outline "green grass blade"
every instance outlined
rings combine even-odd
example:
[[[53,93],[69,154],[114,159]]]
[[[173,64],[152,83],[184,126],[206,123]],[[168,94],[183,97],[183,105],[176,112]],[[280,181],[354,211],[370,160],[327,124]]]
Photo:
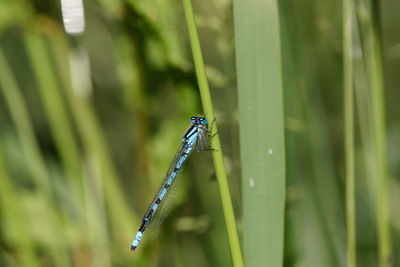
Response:
[[[374,171],[376,191],[376,215],[379,255],[379,266],[382,267],[390,266],[391,248],[390,233],[388,187],[386,152],[386,136],[385,113],[384,95],[383,74],[382,59],[381,42],[379,22],[379,7],[376,1],[370,1],[362,0],[357,6],[358,16],[357,18],[360,25],[361,37],[366,70],[366,75],[370,92],[371,104],[372,126],[374,162],[375,167]]]
[[[344,102],[344,121],[345,155],[345,169],[346,191],[346,200],[347,244],[347,259],[348,267],[356,267],[356,244],[355,191],[355,185],[354,132],[354,86],[353,63],[353,42],[352,38],[353,34],[352,30],[354,10],[352,0],[343,0],[343,56]]]
[[[234,7],[236,52],[238,83],[241,152],[243,180],[244,228],[244,249],[246,266],[283,266],[285,187],[285,165],[284,124],[281,69],[281,53],[279,15],[277,1],[264,1],[254,0],[250,1],[234,0]]]
[[[386,156],[386,140],[385,117],[384,107],[383,84],[382,74],[383,76],[381,53],[380,49],[379,38],[376,31],[373,32],[371,36],[373,40],[373,49],[369,55],[370,59],[369,69],[371,81],[372,113],[375,149],[376,175],[378,179],[377,184],[377,220],[378,228],[379,250],[379,267],[390,266],[391,247],[390,240],[389,204],[388,184]]]
[[[226,174],[222,155],[222,151],[218,134],[211,140],[211,147],[217,150],[213,152],[213,158],[221,199],[231,251],[233,264],[235,267],[239,267],[243,266],[243,262],[236,225],[234,213]],[[205,115],[209,119],[210,123],[214,116],[211,98],[202,55],[200,44],[196,27],[191,0],[183,0],[184,11],[188,28],[189,35],[192,51],[196,73],[202,102]],[[213,131],[211,134],[217,133],[217,123],[214,123]]]

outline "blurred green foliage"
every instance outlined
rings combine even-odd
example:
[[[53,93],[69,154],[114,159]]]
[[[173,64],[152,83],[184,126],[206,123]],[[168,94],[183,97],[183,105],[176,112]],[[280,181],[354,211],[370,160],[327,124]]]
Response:
[[[191,56],[181,1],[104,1],[85,1],[86,30],[81,37],[66,36],[62,24],[60,3],[56,1],[42,1],[2,0],[0,4],[0,266],[232,266],[231,259],[211,158],[208,153],[193,153],[186,163],[180,192],[170,215],[155,234],[147,233],[135,254],[128,249],[145,209],[173,157],[191,115],[202,113]],[[336,1],[286,1],[280,1],[283,77],[285,101],[287,189],[284,266],[346,266],[344,177],[341,3]],[[240,178],[239,129],[233,30],[232,2],[224,0],[193,2],[225,160],[239,231],[243,235]],[[399,1],[379,1],[379,13],[385,95],[387,157],[392,255],[392,266],[400,266],[400,152],[400,140],[399,77],[400,62]],[[373,172],[369,106],[370,97],[366,91],[368,74],[363,66],[362,39],[355,45],[356,125],[356,200],[357,258],[358,266],[377,266],[378,256],[375,192],[376,187],[371,176]]]

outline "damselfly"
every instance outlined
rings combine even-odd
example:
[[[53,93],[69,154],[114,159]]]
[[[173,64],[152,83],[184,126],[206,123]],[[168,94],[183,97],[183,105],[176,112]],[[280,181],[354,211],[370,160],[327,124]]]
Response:
[[[195,145],[196,151],[197,152],[205,150],[212,150],[209,146],[209,142],[212,137],[210,135],[214,121],[211,126],[210,130],[205,127],[207,123],[207,118],[200,116],[194,116],[189,120],[192,124],[183,136],[182,143],[175,155],[174,159],[170,165],[169,169],[154,197],[147,209],[143,217],[141,225],[136,235],[135,236],[131,246],[131,250],[135,250],[139,244],[145,230],[149,228],[155,228],[161,223],[168,213],[175,196],[180,181],[182,170],[181,166]]]

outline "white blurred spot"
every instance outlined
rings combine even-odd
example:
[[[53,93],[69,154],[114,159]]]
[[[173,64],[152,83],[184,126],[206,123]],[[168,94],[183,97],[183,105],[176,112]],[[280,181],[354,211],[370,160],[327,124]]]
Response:
[[[255,179],[251,178],[249,180],[250,187],[253,188],[254,186],[254,180]]]
[[[273,154],[273,150],[271,149],[269,149],[268,152],[269,155],[272,155]]]
[[[85,26],[84,15],[83,5],[82,0],[61,0],[61,4],[63,20],[65,29],[68,34],[81,34],[84,30]]]

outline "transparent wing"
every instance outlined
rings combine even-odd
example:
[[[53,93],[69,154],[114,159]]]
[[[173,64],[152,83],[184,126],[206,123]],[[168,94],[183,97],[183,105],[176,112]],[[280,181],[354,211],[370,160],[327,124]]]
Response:
[[[151,232],[156,230],[161,224],[165,219],[169,213],[172,207],[172,205],[176,197],[178,190],[180,184],[182,179],[182,168],[180,168],[173,181],[156,211],[151,220],[148,228]]]
[[[168,178],[175,168],[185,149],[184,143],[182,143],[178,149],[178,150],[175,155],[173,160],[170,165],[165,178],[165,183],[168,179]]]
[[[167,182],[177,163],[180,158],[185,150],[185,148],[183,144],[181,144],[173,160],[170,165],[166,175],[162,180],[162,181],[151,202],[147,208],[145,213],[143,219],[147,217],[158,198],[162,190]],[[173,182],[170,187],[174,184],[177,177],[176,176]],[[158,213],[160,208],[161,207],[157,208],[156,213]],[[168,189],[167,194],[169,194],[170,189],[169,191]],[[180,173],[178,172],[177,176]],[[155,214],[153,214],[154,218]],[[164,198],[166,197],[165,195]]]

